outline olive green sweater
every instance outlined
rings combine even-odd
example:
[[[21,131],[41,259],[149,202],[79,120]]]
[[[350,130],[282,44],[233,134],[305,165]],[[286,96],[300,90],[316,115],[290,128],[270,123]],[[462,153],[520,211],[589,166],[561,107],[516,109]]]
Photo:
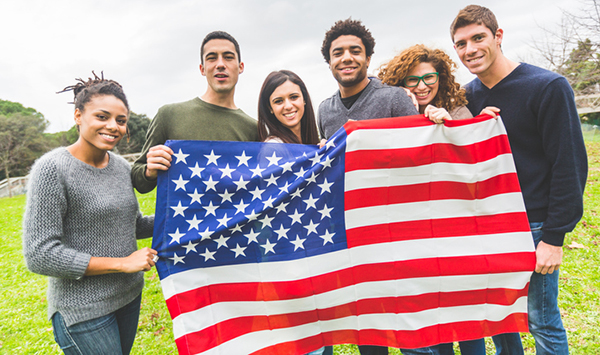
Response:
[[[240,109],[230,109],[204,102],[199,98],[195,98],[189,101],[166,105],[161,107],[149,126],[146,137],[146,142],[138,159],[134,164],[131,175],[133,186],[141,193],[148,193],[156,187],[156,180],[150,180],[145,177],[146,161],[146,155],[150,148],[157,145],[163,144],[168,140],[199,140],[222,141],[258,141],[257,121],[246,114]]]

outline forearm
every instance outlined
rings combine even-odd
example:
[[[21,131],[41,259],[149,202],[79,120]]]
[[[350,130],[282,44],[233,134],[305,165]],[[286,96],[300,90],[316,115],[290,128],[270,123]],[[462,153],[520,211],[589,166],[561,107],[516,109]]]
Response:
[[[143,248],[126,257],[117,258],[105,257],[91,257],[84,275],[89,276],[117,273],[133,273],[141,271],[148,271],[155,263],[154,259],[157,254],[155,250],[148,248]]]

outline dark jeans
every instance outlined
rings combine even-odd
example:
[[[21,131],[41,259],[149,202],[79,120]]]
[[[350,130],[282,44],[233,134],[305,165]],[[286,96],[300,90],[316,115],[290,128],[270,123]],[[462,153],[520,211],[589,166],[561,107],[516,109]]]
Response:
[[[79,323],[67,327],[63,318],[59,312],[55,313],[52,319],[55,340],[66,355],[103,355],[107,354],[116,355],[125,355],[129,354],[133,345],[137,329],[140,310],[141,294],[136,299],[120,309],[108,315]]]
[[[541,355],[564,355],[568,354],[568,343],[565,329],[562,322],[557,300],[558,296],[558,289],[559,273],[558,270],[550,274],[543,275],[539,273],[534,272],[531,278],[530,283],[528,297],[528,309],[529,325],[530,331],[535,340],[536,354]],[[508,334],[501,334],[493,337],[497,355],[520,355],[524,353],[519,333],[510,333]],[[533,222],[530,226],[536,248],[541,239],[543,234],[542,229],[543,223],[539,222]]]

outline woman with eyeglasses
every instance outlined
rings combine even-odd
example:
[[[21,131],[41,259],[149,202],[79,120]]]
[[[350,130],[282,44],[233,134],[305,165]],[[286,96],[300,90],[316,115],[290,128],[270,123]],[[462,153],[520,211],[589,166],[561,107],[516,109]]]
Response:
[[[431,120],[437,123],[442,123],[444,119],[461,119],[474,117],[467,108],[465,92],[455,80],[453,73],[457,66],[444,51],[437,49],[432,49],[420,44],[406,49],[380,68],[379,77],[385,84],[405,87],[414,94],[419,105],[419,111]],[[459,342],[462,355],[486,355],[484,338]],[[445,355],[454,354],[453,345],[449,343],[430,347],[437,354]],[[487,107],[481,112],[490,114],[494,108]]]
[[[414,94],[419,106],[419,112],[437,123],[441,123],[444,119],[460,119],[473,117],[466,106],[467,102],[465,92],[455,80],[453,73],[457,66],[444,51],[437,49],[431,49],[419,43],[406,49],[380,68],[379,78],[388,85],[405,87]]]

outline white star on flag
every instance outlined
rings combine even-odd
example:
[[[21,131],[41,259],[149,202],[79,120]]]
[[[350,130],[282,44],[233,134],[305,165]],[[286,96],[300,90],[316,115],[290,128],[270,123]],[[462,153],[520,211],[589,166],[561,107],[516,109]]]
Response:
[[[192,171],[192,175],[189,177],[191,178],[195,176],[197,176],[201,178],[201,172],[205,169],[203,168],[198,166],[198,165],[197,161],[194,167],[190,167],[188,168]]]
[[[177,206],[173,206],[169,207],[171,208],[175,211],[173,217],[175,217],[178,215],[185,217],[184,212],[188,207],[183,206],[181,205],[181,201],[179,201]]]
[[[222,155],[216,155],[214,154],[214,150],[211,150],[211,153],[208,155],[204,155],[208,160],[207,164],[205,165],[211,165],[209,164],[213,163],[218,166],[217,161],[221,156]]]
[[[187,164],[186,159],[189,155],[190,154],[184,154],[180,148],[179,151],[179,152],[174,154],[174,155],[176,158],[176,162],[175,164],[182,162],[185,164]]]
[[[185,185],[190,181],[188,180],[184,180],[182,177],[180,174],[179,179],[175,180],[171,180],[176,184],[175,192],[176,191],[179,189],[181,189],[185,191]]]
[[[185,234],[179,232],[179,229],[177,228],[175,233],[170,233],[168,234],[172,239],[170,243],[169,244],[176,242],[176,243],[180,244],[180,240]]]

